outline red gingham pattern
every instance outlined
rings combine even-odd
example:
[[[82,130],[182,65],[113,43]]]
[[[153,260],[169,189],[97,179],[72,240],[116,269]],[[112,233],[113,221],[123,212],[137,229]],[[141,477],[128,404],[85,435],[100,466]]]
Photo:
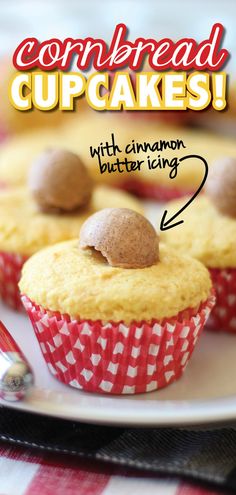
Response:
[[[22,267],[25,262],[27,258],[23,256],[10,253],[0,252],[0,296],[4,302],[12,308],[16,310],[22,311],[23,307],[21,301],[21,299],[18,287],[18,283],[20,279]]]
[[[106,465],[93,461],[85,461],[71,456],[59,455],[41,450],[40,452],[36,450],[12,447],[2,444],[0,448],[0,474],[1,478],[0,491],[1,495],[118,495],[122,494],[131,495],[145,493],[149,495],[218,495],[215,490],[172,479],[165,478],[158,475],[137,471],[128,470],[124,467]]]
[[[216,304],[207,323],[207,328],[216,331],[224,330],[229,332],[236,333],[236,269],[232,268],[226,269],[213,269],[209,269],[212,279],[215,290],[216,296]]]
[[[141,198],[157,200],[158,201],[170,201],[174,199],[180,198],[187,195],[191,195],[194,193],[190,189],[178,188],[173,183],[173,187],[169,186],[163,186],[159,184],[156,184],[152,182],[145,182],[139,179],[128,179],[117,186]]]
[[[33,326],[45,360],[51,373],[58,379],[68,385],[91,392],[118,394],[132,394],[152,391],[164,387],[180,377],[190,358],[200,334],[214,304],[215,297],[211,295],[197,310],[189,309],[181,313],[177,317],[160,321],[154,320],[149,324],[145,322],[133,322],[128,326],[121,322],[81,321],[71,320],[69,316],[47,311],[31,302],[27,297],[23,296],[22,300]]]

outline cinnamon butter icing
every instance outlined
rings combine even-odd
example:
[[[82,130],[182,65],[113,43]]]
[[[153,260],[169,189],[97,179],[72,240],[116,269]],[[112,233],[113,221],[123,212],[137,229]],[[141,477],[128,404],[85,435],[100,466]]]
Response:
[[[49,212],[72,211],[87,205],[90,201],[93,189],[93,183],[85,166],[78,155],[68,151],[59,149],[48,149],[39,155],[34,161],[29,173],[29,188],[37,204],[42,211]]]
[[[218,210],[222,213],[231,217],[236,218],[236,158],[229,157],[225,157],[216,161],[212,167],[209,171],[208,177],[205,189],[206,193],[213,203]]]
[[[142,215],[130,209],[124,208],[106,208],[94,214],[86,220],[81,229],[80,236],[80,247],[84,249],[92,247],[103,255],[111,266],[126,268],[142,268],[150,266],[154,264],[158,261],[159,241],[156,231],[149,221]]]

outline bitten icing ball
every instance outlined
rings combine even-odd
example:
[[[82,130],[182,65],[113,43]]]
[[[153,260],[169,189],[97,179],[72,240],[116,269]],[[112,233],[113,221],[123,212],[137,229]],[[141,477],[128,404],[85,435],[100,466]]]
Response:
[[[124,208],[106,208],[94,214],[86,220],[81,229],[79,246],[83,249],[91,247],[100,252],[106,259],[110,266],[126,268],[144,268],[155,264],[159,258],[159,239],[154,228],[148,220],[140,214],[132,210]]]
[[[86,168],[83,163],[77,155],[71,152],[64,150],[50,149],[45,151],[36,158],[31,167],[29,175],[29,188],[37,204],[42,211],[47,212],[59,212],[61,211],[70,212],[79,208],[87,205],[91,197],[93,187],[92,180],[89,175]]]
[[[222,213],[231,217],[236,217],[236,158],[226,157],[220,159],[216,161],[210,169],[205,188],[206,193],[218,210]]]

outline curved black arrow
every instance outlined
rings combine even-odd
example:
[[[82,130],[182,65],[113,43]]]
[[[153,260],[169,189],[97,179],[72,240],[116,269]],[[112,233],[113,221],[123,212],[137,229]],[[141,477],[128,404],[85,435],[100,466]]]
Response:
[[[170,229],[177,226],[178,225],[184,223],[184,220],[180,220],[174,223],[172,223],[192,202],[200,192],[202,189],[206,181],[208,174],[208,165],[206,160],[202,157],[198,155],[188,155],[179,159],[179,163],[187,159],[189,159],[193,158],[201,160],[205,167],[204,176],[200,185],[197,190],[194,194],[180,210],[179,210],[167,220],[166,221],[166,217],[169,210],[165,210],[162,217],[160,224],[160,230],[163,231]]]

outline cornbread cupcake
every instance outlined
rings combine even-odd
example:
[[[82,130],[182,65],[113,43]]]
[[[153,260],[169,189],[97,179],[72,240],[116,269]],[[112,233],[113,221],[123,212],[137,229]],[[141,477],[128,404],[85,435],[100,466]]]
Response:
[[[185,368],[214,303],[211,280],[208,272],[202,264],[195,260],[175,253],[167,247],[159,244],[159,239],[152,225],[141,215],[131,210],[108,208],[94,214],[84,223],[80,232],[80,238],[52,246],[37,253],[24,265],[20,286],[23,302],[31,321],[50,372],[57,378],[68,385],[91,392],[118,394],[130,394],[147,392],[164,387],[180,377]]]
[[[228,153],[236,157],[236,145],[233,139],[224,138],[214,134],[193,130],[181,129],[158,122],[133,120],[132,124],[123,113],[101,113],[91,110],[83,113],[83,119],[72,119],[66,124],[57,129],[48,129],[38,132],[30,132],[24,135],[13,139],[1,146],[0,161],[0,182],[5,183],[5,186],[25,185],[28,175],[29,168],[35,157],[47,147],[59,147],[63,141],[68,150],[78,153],[82,159],[94,181],[99,184],[104,184],[129,191],[143,198],[161,200],[170,200],[190,193],[198,187],[203,175],[202,166],[196,158],[179,163],[181,157],[191,154],[201,155],[208,161],[209,165],[221,154]],[[92,158],[90,152],[90,146],[96,147],[110,143],[112,133],[115,137],[115,141],[121,151],[110,157],[101,157],[103,163],[114,163],[118,158],[122,163],[126,159],[137,164],[137,161],[143,162],[140,166],[140,170],[134,170],[127,172],[125,166],[121,166],[123,172],[105,172],[101,174],[97,156]],[[140,151],[145,143],[150,143],[154,150]],[[154,167],[151,171],[148,166],[148,156],[154,163]],[[168,160],[172,166],[163,161],[159,164],[159,158]],[[183,146],[174,145],[176,141],[183,142]],[[161,142],[169,142],[162,147]],[[125,153],[127,144],[129,153]],[[132,144],[136,146],[132,152]]]
[[[125,193],[113,190],[101,186],[93,187],[93,183],[79,157],[70,152],[59,150],[49,150],[40,155],[32,166],[29,178],[29,188],[16,188],[3,191],[0,195],[0,294],[3,300],[15,309],[19,309],[21,305],[17,284],[19,280],[22,266],[26,259],[40,249],[55,243],[76,237],[84,220],[94,212],[105,207],[128,207],[138,211],[143,211],[140,203]]]
[[[150,161],[154,160],[154,169],[150,170],[148,166],[142,166],[140,172],[126,176],[121,186],[126,190],[133,193],[142,198],[155,199],[163,201],[167,201],[193,193],[199,186],[203,178],[204,172],[202,165],[198,159],[194,158],[179,163],[179,159],[188,155],[199,155],[206,159],[210,169],[218,157],[227,154],[236,157],[236,144],[234,139],[224,137],[205,131],[204,132],[196,129],[180,129],[177,127],[165,127],[162,125],[161,129],[155,128],[151,129],[148,133],[144,133],[136,139],[139,142],[145,142],[153,144],[158,141],[159,148],[161,145],[161,141],[168,142],[168,146],[163,145],[163,151],[140,152],[138,156],[140,160],[147,162],[147,157],[150,156]],[[159,158],[164,158],[168,160],[170,164],[158,163]]]
[[[97,157],[92,158],[90,154],[90,146],[100,146],[101,142],[105,145],[107,141],[111,142],[111,134],[113,133],[121,151],[118,155],[121,161],[125,158],[125,154],[123,151],[125,146],[139,131],[139,125],[134,125],[131,127],[127,120],[117,115],[107,113],[103,114],[92,110],[83,112],[83,118],[79,118],[75,117],[67,120],[62,126],[55,128],[45,127],[40,130],[32,130],[18,136],[14,136],[1,146],[0,159],[0,181],[9,187],[16,186],[25,186],[27,182],[29,170],[32,162],[36,159],[37,155],[42,152],[47,148],[61,147],[61,142],[66,149],[78,154],[81,158],[88,169],[90,174],[94,181],[100,184],[115,185],[122,182],[125,172],[119,173],[105,173],[101,174]],[[105,161],[115,161],[116,157],[102,159]],[[129,159],[132,159],[132,154],[129,154]]]
[[[216,305],[207,324],[208,328],[218,331],[223,330],[236,333],[236,205],[236,158],[225,158],[217,161],[210,171],[206,186],[205,194],[200,196],[182,213],[180,218],[184,223],[162,233],[162,240],[180,254],[186,252],[203,263],[209,269],[216,292]],[[168,206],[169,216],[172,212],[176,212],[186,203],[186,198],[179,201],[171,202]]]

